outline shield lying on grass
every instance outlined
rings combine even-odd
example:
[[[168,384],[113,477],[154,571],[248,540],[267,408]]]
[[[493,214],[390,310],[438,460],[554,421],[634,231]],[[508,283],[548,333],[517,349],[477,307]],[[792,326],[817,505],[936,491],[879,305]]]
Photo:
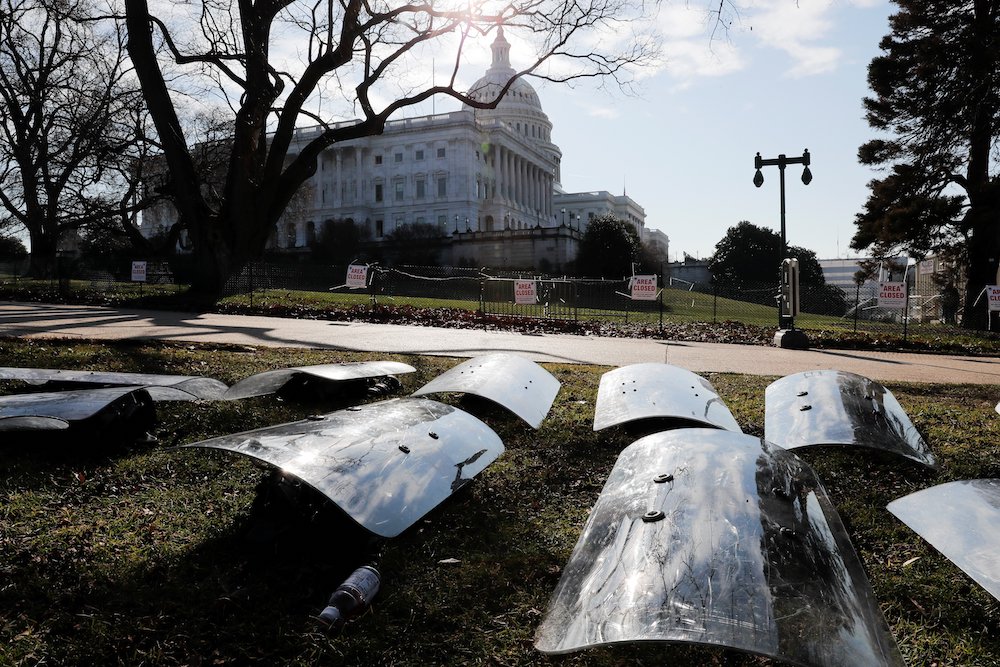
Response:
[[[497,403],[537,429],[547,414],[560,387],[559,381],[539,365],[515,354],[495,353],[472,358],[448,370],[415,392],[414,396],[451,392],[472,394]]]
[[[274,393],[290,382],[297,380],[310,379],[332,382],[340,382],[375,378],[414,372],[415,368],[407,364],[390,361],[367,361],[313,365],[273,370],[254,375],[238,382],[227,390],[222,397],[227,400],[259,396]]]
[[[146,388],[153,400],[187,400],[204,399],[211,400],[221,398],[227,389],[225,384],[216,379],[194,376],[117,372],[1,367],[0,372],[0,379],[19,380],[45,387],[50,385],[55,389],[89,386],[104,387],[119,387],[126,386]]]
[[[887,508],[891,512],[995,597],[1000,599],[1000,479],[980,479],[949,482],[913,493],[889,503]]]
[[[0,397],[0,431],[60,431],[73,427],[99,429],[123,426],[129,421],[137,429],[146,427],[153,422],[154,412],[151,397],[145,389],[134,387],[119,387],[82,390],[23,394]]]
[[[682,429],[646,436],[625,449],[617,461],[564,570],[534,642],[541,652],[557,654],[605,644],[655,641],[706,644],[768,656],[794,664],[850,667],[903,664],[841,521],[812,470],[794,455],[751,436],[713,429]]]
[[[845,372],[825,370],[804,372],[782,378],[768,386],[765,393],[765,439],[787,449],[823,445],[854,446],[875,449],[898,455],[932,468],[936,465],[933,454],[892,393],[881,384],[862,376]]]
[[[605,373],[601,378],[595,407],[594,430],[649,419],[669,420],[679,426],[710,426],[741,433],[741,428],[708,380],[683,368],[662,363],[640,363],[619,368]]]
[[[277,468],[316,489],[362,527],[381,537],[395,537],[471,480],[505,450],[500,439],[487,425],[462,410],[428,399],[393,399],[303,420],[188,444],[184,447],[220,449],[247,456]]]

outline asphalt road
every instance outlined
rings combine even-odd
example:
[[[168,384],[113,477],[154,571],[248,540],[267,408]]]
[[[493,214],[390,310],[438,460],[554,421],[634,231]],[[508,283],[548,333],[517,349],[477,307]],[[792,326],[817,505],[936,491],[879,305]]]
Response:
[[[494,351],[514,352],[538,361],[620,366],[640,362],[666,362],[696,372],[725,372],[780,376],[813,369],[832,369],[856,373],[883,382],[897,382],[1000,384],[1000,358],[836,350],[789,350],[772,347],[548,334],[539,335],[508,332],[212,314],[201,314],[45,304],[0,302],[0,335],[12,336],[116,340],[131,339],[225,343],[279,347],[302,347],[339,350],[404,353],[470,357]]]

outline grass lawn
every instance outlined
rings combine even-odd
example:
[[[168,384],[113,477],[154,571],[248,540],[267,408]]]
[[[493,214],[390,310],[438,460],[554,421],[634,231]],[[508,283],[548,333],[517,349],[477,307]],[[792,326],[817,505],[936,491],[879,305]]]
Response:
[[[296,511],[267,495],[266,472],[241,458],[202,450],[176,450],[176,445],[346,407],[347,400],[296,402],[271,396],[234,402],[158,404],[157,444],[115,446],[99,442],[73,442],[61,447],[4,438],[0,457],[0,665],[537,665],[766,665],[767,659],[714,649],[664,645],[620,646],[547,659],[531,645],[546,604],[618,453],[633,440],[622,430],[592,431],[594,401],[602,367],[545,364],[563,385],[549,416],[537,432],[497,409],[479,413],[504,440],[507,451],[475,480],[403,535],[387,542],[382,555],[383,588],[372,609],[334,638],[319,632],[313,618],[345,574],[362,540],[327,510]],[[1000,476],[1000,419],[992,409],[998,398],[996,386],[902,385],[890,386],[942,464],[936,476],[896,460],[818,450],[804,452],[840,512],[908,665],[1000,665],[1000,604],[884,509],[887,502],[918,489],[949,480]],[[231,383],[258,371],[292,365],[389,358],[413,364],[419,372],[401,377],[406,394],[456,363],[457,359],[168,344],[100,344],[0,339],[0,365],[77,368],[207,375]],[[772,378],[712,374],[710,379],[747,434],[763,434],[763,390]]]

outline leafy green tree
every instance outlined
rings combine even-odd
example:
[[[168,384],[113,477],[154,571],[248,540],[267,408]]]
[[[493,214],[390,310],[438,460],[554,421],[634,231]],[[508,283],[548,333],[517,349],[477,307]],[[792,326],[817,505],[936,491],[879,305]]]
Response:
[[[761,289],[762,285],[777,287],[782,256],[780,234],[769,229],[756,226],[746,220],[729,229],[716,246],[716,251],[709,265],[715,284],[741,299],[765,305],[775,305],[774,295],[776,290]],[[827,284],[815,252],[798,246],[789,246],[784,256],[797,259],[799,263],[799,283],[802,289],[801,301],[803,310],[818,314],[843,315],[847,308],[846,294],[840,289]]]
[[[714,256],[708,266],[716,283],[737,288],[744,285],[756,283],[777,283],[782,257],[780,235],[772,230],[757,226],[747,221],[743,221],[728,229],[724,237],[716,245]],[[789,246],[786,255],[799,261],[800,285],[825,285],[825,280],[815,252],[798,246]]]
[[[395,228],[387,237],[387,252],[396,265],[411,265],[434,266],[438,264],[440,247],[443,234],[438,226],[428,223],[407,223]]]
[[[856,220],[857,230],[851,245],[856,250],[870,249],[877,257],[888,257],[903,251],[919,259],[929,253],[958,254],[966,268],[964,327],[986,328],[986,310],[970,308],[984,285],[994,283],[1000,263],[1000,194],[995,147],[1000,135],[1000,0],[893,0],[900,10],[890,18],[891,32],[881,42],[882,53],[870,62],[868,80],[873,95],[864,100],[869,126],[886,137],[870,141],[859,148],[859,160],[864,164],[887,168],[886,176],[870,182],[871,195]]]
[[[28,252],[23,242],[18,238],[11,236],[6,236],[0,235],[0,260],[19,259],[27,256]]]
[[[314,259],[324,262],[331,262],[335,264],[346,264],[358,258],[359,246],[362,236],[361,229],[351,220],[330,220],[321,225],[320,230],[315,241],[310,245],[311,253]]]
[[[629,223],[609,214],[596,217],[590,221],[580,242],[575,269],[577,274],[590,277],[619,278],[632,274],[632,263],[636,261],[641,245],[635,229]]]

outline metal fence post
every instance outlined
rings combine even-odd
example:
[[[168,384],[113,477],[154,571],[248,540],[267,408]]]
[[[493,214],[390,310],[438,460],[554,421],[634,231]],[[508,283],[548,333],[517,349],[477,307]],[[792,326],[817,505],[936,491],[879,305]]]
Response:
[[[574,322],[578,322],[579,317],[578,314],[579,290],[579,282],[574,279],[571,283],[573,287],[573,306]]]
[[[661,334],[663,330],[663,318],[664,308],[663,299],[664,291],[661,285],[659,296],[659,330]],[[662,282],[662,275],[661,280]]]
[[[485,316],[485,300],[486,278],[480,278],[479,311],[480,319],[483,325],[485,331],[487,327]]]
[[[854,333],[857,333],[858,323],[858,315],[860,308],[860,283],[856,283],[856,301],[854,311]]]
[[[903,322],[904,326],[903,329],[903,338],[904,344],[907,340],[908,326],[908,321],[910,317],[909,308],[909,287],[904,282],[905,296]]]
[[[717,323],[717,311],[718,289],[718,284],[713,282],[713,318],[712,320],[713,324]]]

